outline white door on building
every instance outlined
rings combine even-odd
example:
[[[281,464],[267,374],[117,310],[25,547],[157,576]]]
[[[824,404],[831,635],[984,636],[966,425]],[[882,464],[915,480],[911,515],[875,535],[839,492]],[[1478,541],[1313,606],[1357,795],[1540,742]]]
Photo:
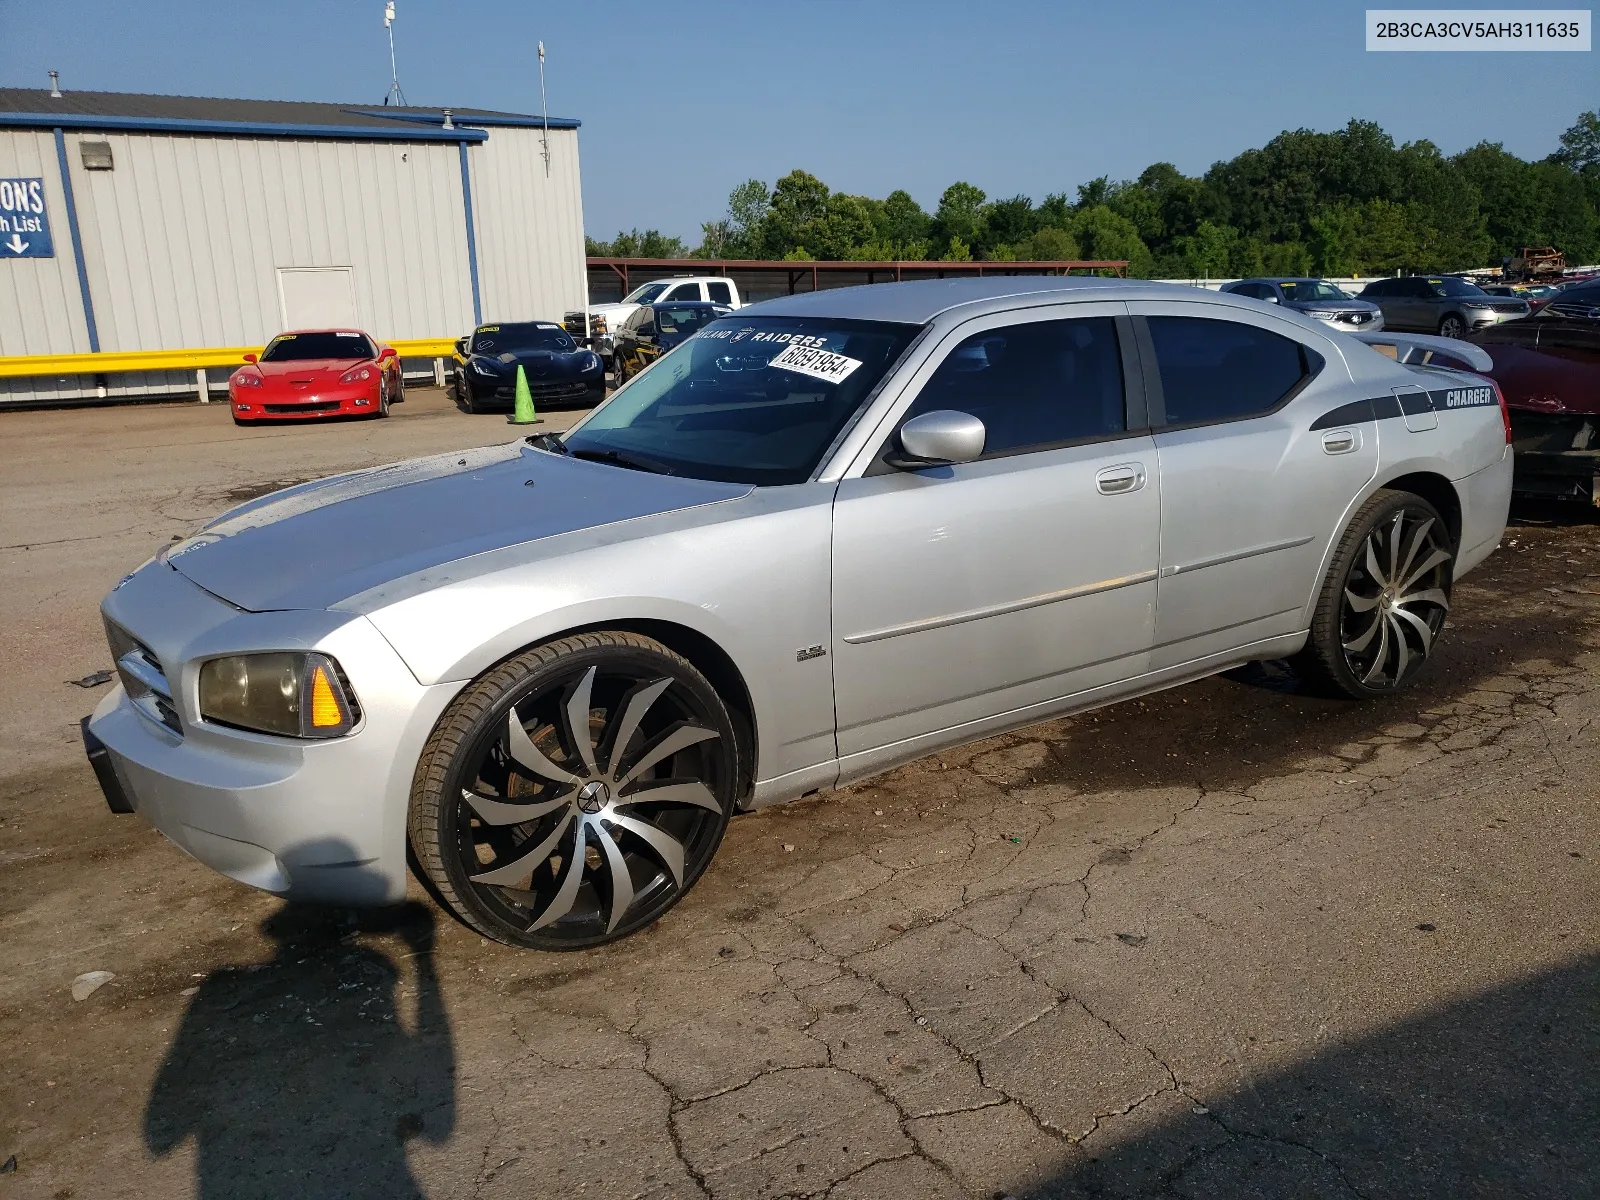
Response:
[[[278,279],[283,329],[360,328],[358,316],[352,266],[307,268],[278,268]]]

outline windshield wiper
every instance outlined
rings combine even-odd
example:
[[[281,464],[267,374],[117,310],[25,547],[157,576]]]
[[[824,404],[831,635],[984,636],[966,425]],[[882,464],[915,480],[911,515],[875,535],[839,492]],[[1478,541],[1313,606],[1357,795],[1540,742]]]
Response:
[[[585,460],[606,463],[628,469],[667,475],[677,474],[672,468],[661,462],[629,452],[611,449],[605,450],[568,450],[567,454]]]
[[[571,453],[557,435],[548,432],[528,436],[524,439],[526,443],[537,449],[565,456]]]

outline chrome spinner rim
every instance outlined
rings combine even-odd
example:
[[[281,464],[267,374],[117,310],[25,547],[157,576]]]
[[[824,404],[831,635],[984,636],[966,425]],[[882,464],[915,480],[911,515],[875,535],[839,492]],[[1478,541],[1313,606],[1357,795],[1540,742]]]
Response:
[[[1432,649],[1449,608],[1450,565],[1453,555],[1436,517],[1411,508],[1403,508],[1371,531],[1346,581],[1342,611],[1341,640],[1347,666],[1361,685],[1374,690],[1388,690],[1397,687],[1422,666]]]
[[[468,755],[460,783],[457,852],[464,871],[479,898],[506,926],[541,939],[582,944],[610,937],[621,927],[645,923],[665,908],[702,869],[719,840],[728,762],[721,738],[683,686],[671,678],[590,667],[566,682],[557,681],[519,699]]]

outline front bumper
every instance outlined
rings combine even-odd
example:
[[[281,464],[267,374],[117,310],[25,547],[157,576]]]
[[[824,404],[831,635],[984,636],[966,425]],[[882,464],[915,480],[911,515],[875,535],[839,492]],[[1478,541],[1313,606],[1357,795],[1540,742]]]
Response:
[[[529,389],[535,407],[593,406],[605,398],[605,383],[603,373],[597,373],[593,378],[558,381],[529,380]],[[515,406],[515,380],[490,379],[469,371],[470,384],[475,404],[481,407],[503,407],[509,411]]]
[[[235,417],[244,420],[305,420],[336,416],[369,414],[378,411],[380,406],[380,384],[369,382],[342,388],[326,389],[315,392],[272,392],[262,395],[263,389],[230,389],[230,401]]]
[[[367,619],[336,611],[243,613],[196,587],[165,563],[152,562],[118,586],[103,604],[104,615],[147,646],[167,678],[180,728],[174,732],[133,701],[119,683],[85,723],[85,746],[113,811],[132,811],[192,856],[240,882],[295,900],[364,904],[399,901],[406,889],[406,814],[414,765],[439,714],[460,684],[423,687]],[[362,723],[347,737],[316,743],[254,734],[200,720],[196,682],[201,661],[218,654],[270,648],[317,650],[335,657],[349,676],[363,706]]]
[[[1475,331],[1511,321],[1523,319],[1529,315],[1528,311],[1510,312],[1498,312],[1490,310],[1466,310],[1463,315],[1471,331]]]

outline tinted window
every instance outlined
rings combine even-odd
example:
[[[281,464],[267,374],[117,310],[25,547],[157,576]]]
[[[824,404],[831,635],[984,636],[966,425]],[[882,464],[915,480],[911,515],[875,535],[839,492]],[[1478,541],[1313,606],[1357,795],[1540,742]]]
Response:
[[[1460,278],[1448,277],[1431,277],[1426,280],[1429,289],[1423,294],[1452,298],[1480,296],[1484,294],[1476,285]]]
[[[262,362],[281,362],[319,359],[358,360],[373,357],[375,351],[365,335],[352,332],[284,333],[271,342],[259,357]]]
[[[1083,318],[1038,322],[990,330],[967,337],[944,359],[906,414],[907,418],[931,411],[956,410],[978,417],[986,427],[985,455],[1011,453],[1087,438],[1117,435],[1126,429],[1122,373],[1116,332],[1111,318]]]
[[[710,301],[721,304],[732,304],[732,299],[730,286],[724,282],[713,282],[707,284],[707,290]]]
[[[696,306],[661,306],[656,311],[658,327],[663,334],[689,335],[696,331],[711,320],[717,315],[710,307]]]
[[[640,286],[624,298],[624,303],[649,303],[657,297],[665,290],[666,284],[662,283],[653,283]]]
[[[698,301],[700,298],[699,285],[694,283],[681,284],[674,288],[664,299],[670,300],[683,301]]]
[[[524,322],[480,327],[475,331],[470,349],[474,353],[487,353],[496,355],[507,352],[527,350],[545,350],[557,352],[567,352],[576,349],[576,344],[568,333],[557,324],[546,322]]]
[[[1321,280],[1282,281],[1279,286],[1291,302],[1301,302],[1335,301],[1349,299],[1349,296],[1336,286]]]
[[[1360,294],[1362,298],[1379,298],[1393,296],[1398,294],[1395,285],[1397,281],[1386,279],[1376,281],[1366,286]]]
[[[1147,319],[1158,363],[1168,425],[1232,420],[1257,415],[1275,407],[1308,372],[1308,360],[1299,343],[1279,335],[1236,322],[1200,318],[1155,316]]]
[[[729,316],[708,324],[618,391],[562,440],[577,455],[606,456],[641,467],[699,478],[758,484],[794,484],[808,480],[833,440],[918,332],[918,326],[821,318],[741,318]]]

